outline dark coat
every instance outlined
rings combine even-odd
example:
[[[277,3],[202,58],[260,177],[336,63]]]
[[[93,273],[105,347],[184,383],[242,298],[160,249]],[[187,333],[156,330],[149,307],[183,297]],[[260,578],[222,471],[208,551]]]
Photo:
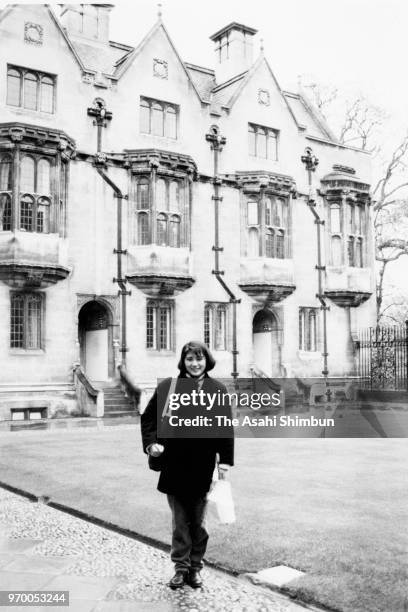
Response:
[[[150,444],[157,442],[163,444],[165,448],[163,455],[163,465],[158,484],[158,490],[164,493],[187,497],[203,496],[209,491],[215,466],[217,452],[219,455],[219,462],[233,465],[234,455],[234,442],[232,428],[229,428],[228,438],[218,437],[194,438],[169,438],[161,439],[157,437],[157,412],[162,413],[171,382],[171,377],[160,383],[141,417],[141,428],[144,453]],[[207,393],[227,393],[225,386],[218,381],[206,375],[201,389]],[[193,389],[196,384],[195,380],[178,377],[175,392],[180,392],[180,385],[185,393],[187,383]],[[220,406],[216,403],[212,409],[211,414],[226,414],[231,417],[230,407]],[[188,405],[183,414],[188,414]]]

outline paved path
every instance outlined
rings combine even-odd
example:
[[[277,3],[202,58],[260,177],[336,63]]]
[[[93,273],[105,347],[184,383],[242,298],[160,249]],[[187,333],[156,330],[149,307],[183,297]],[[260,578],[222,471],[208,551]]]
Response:
[[[172,574],[172,567],[167,554],[152,547],[88,523],[42,504],[31,502],[0,488],[0,589],[5,590],[67,590],[70,594],[70,607],[31,607],[0,607],[0,611],[4,610],[28,612],[39,610],[81,612],[174,612],[178,611],[201,612],[305,612],[305,608],[279,595],[240,579],[230,577],[221,572],[208,568],[202,573],[206,584],[203,589],[194,590],[189,587],[175,591],[168,588],[166,583]]]

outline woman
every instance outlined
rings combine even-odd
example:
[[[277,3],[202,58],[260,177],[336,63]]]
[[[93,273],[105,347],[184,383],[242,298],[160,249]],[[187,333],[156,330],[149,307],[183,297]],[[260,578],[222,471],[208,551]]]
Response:
[[[189,438],[185,437],[169,437],[162,439],[158,437],[157,426],[157,414],[162,415],[170,389],[172,379],[166,379],[160,383],[141,417],[141,425],[144,451],[153,457],[162,456],[163,465],[158,484],[158,490],[166,494],[172,515],[172,534],[171,559],[175,566],[175,574],[168,584],[172,589],[180,588],[187,584],[194,588],[202,587],[200,572],[203,566],[203,558],[207,547],[208,537],[204,522],[207,503],[206,497],[211,485],[212,477],[218,455],[218,472],[221,479],[228,478],[229,467],[233,465],[234,440],[232,428],[227,428],[226,437],[213,436]],[[183,347],[178,365],[180,373],[172,393],[189,393],[202,391],[207,394],[214,394],[218,397],[227,392],[226,387],[218,381],[209,377],[208,373],[215,365],[215,361],[207,347],[200,342],[189,342]],[[213,417],[215,413],[230,416],[230,408],[215,402],[210,411],[206,406],[200,406],[201,413]],[[193,414],[193,406],[191,404],[171,413],[178,415]]]

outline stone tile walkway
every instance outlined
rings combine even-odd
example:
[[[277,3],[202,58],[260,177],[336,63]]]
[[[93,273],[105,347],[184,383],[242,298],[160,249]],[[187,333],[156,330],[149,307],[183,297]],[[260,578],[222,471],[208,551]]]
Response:
[[[304,607],[268,590],[255,586],[243,579],[234,578],[208,567],[203,573],[205,584],[203,589],[194,590],[188,587],[173,592],[166,584],[172,573],[172,567],[167,554],[148,545],[114,533],[63,513],[40,503],[31,502],[0,488],[0,585],[2,590],[62,590],[70,592],[70,606],[35,607],[31,606],[1,606],[0,610],[21,611],[57,610],[75,612],[251,612],[300,612]]]

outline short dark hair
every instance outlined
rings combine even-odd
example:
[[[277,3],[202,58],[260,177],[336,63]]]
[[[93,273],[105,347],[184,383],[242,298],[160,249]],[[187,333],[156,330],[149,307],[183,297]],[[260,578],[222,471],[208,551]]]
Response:
[[[206,361],[206,366],[205,371],[207,372],[213,369],[216,362],[207,346],[203,343],[198,341],[190,341],[183,346],[181,353],[180,359],[178,364],[178,368],[183,376],[186,372],[184,361],[187,354],[191,352],[198,358],[205,357]]]

